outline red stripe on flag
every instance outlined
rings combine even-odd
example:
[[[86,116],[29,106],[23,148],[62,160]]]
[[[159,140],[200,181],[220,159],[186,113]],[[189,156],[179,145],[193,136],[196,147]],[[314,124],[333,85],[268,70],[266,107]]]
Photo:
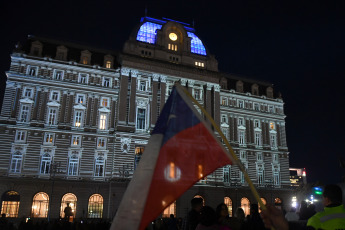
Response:
[[[202,122],[190,128],[186,129],[169,139],[161,148],[153,176],[148,195],[144,211],[139,229],[143,229],[162,212],[169,205],[179,197],[194,184],[218,168],[232,163],[228,156],[224,151],[215,138],[204,125]]]

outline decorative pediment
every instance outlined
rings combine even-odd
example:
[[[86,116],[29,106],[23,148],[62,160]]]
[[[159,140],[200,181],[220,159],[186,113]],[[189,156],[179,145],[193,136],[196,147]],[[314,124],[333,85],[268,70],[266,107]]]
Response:
[[[23,98],[25,99],[20,99],[20,103],[26,103],[30,104],[34,103],[34,101],[28,98]]]
[[[76,104],[73,108],[77,110],[85,110],[86,108],[86,107],[80,104],[77,105]]]
[[[104,107],[102,108],[101,109],[100,107],[99,112],[110,113],[110,110]]]
[[[52,101],[46,104],[49,106],[52,107],[58,107],[61,105],[59,103],[55,101]]]

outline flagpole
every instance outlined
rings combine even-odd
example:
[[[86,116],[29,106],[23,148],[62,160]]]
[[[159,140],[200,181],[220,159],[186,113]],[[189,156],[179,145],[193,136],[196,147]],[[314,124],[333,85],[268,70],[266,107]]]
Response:
[[[206,116],[213,126],[217,131],[218,132],[225,143],[232,156],[235,160],[234,164],[237,164],[244,175],[245,179],[247,182],[255,198],[260,205],[261,209],[266,211],[266,207],[260,198],[260,197],[252,182],[247,173],[243,165],[234,152],[227,139],[223,133],[213,119],[201,105],[194,98],[188,91],[185,87],[183,87],[179,84],[175,84],[177,88],[178,87],[183,90],[184,93],[199,107],[205,116]]]

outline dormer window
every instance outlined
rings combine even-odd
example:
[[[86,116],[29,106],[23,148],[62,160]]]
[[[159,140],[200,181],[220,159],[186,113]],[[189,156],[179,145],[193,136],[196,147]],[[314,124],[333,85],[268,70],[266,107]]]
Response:
[[[243,91],[243,82],[241,81],[237,81],[236,84],[236,91],[242,93]]]
[[[106,68],[111,68],[111,63],[112,65],[111,61],[107,61],[106,64]]]
[[[112,68],[113,68],[113,64],[114,60],[113,56],[109,55],[105,55],[104,58],[104,67],[109,69]]]
[[[58,46],[57,48],[56,55],[56,59],[66,61],[67,59],[67,53],[68,49],[66,47],[62,46]]]
[[[169,42],[168,47],[169,50],[177,51],[177,45],[175,44],[170,44]]]
[[[91,58],[91,53],[87,50],[85,50],[81,52],[81,56],[80,63],[85,65],[90,64]]]
[[[37,41],[33,41],[35,42],[32,42],[30,53],[30,55],[37,56],[42,56],[42,50],[43,46],[41,42]]]

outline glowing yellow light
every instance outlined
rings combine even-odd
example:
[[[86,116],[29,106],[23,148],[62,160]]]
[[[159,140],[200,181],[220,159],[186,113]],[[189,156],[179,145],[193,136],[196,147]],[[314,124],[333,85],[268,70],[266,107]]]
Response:
[[[203,178],[203,166],[199,164],[198,166],[198,170],[199,178]]]
[[[175,172],[175,166],[174,162],[171,162],[170,165],[170,175],[169,173],[170,178],[176,178],[176,173],[175,175],[176,170]]]

